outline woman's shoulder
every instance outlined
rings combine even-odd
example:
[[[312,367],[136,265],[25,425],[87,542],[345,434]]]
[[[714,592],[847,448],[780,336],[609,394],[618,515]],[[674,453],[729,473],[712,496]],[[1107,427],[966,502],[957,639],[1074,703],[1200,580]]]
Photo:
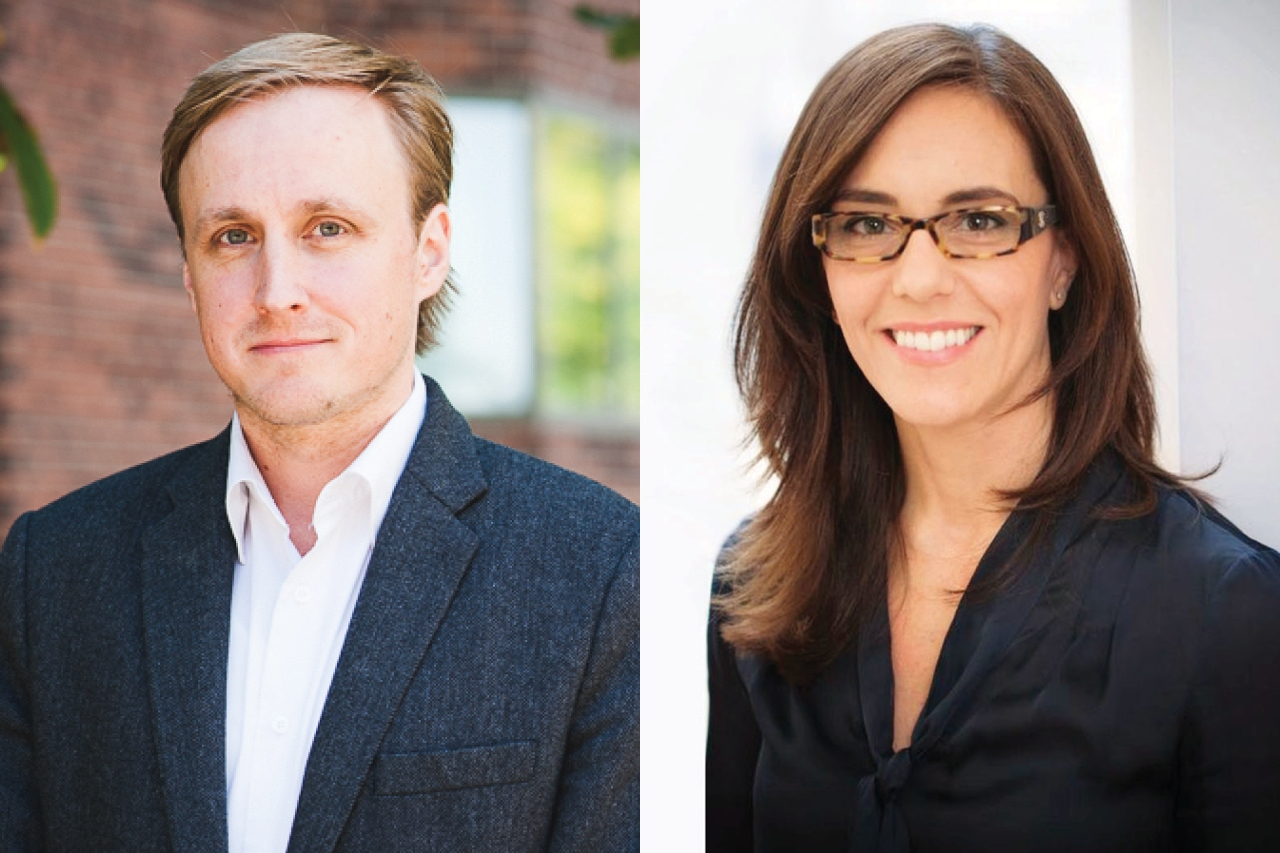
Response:
[[[1143,589],[1140,599],[1155,598],[1165,610],[1187,616],[1208,611],[1241,594],[1257,597],[1280,620],[1280,554],[1242,531],[1218,509],[1197,493],[1174,485],[1156,484],[1154,510],[1131,520],[1102,521],[1100,562],[1129,577],[1127,597]]]
[[[717,599],[721,598],[732,592],[733,586],[732,558],[742,540],[744,534],[754,519],[754,515],[749,515],[741,520],[723,542],[716,556],[712,580],[712,603],[714,608]]]
[[[1162,486],[1157,488],[1157,499],[1148,530],[1153,553],[1170,568],[1194,573],[1208,590],[1215,589],[1234,573],[1253,575],[1256,581],[1280,589],[1280,553],[1247,535],[1220,511],[1198,495],[1186,489]]]
[[[1247,535],[1216,509],[1175,488],[1160,498],[1157,528],[1169,565],[1199,581],[1197,605],[1184,615],[1192,637],[1186,645],[1192,653],[1178,762],[1180,781],[1179,817],[1185,836],[1220,839],[1224,849],[1274,849],[1278,831],[1274,808],[1280,793],[1280,681],[1280,554]],[[1164,659],[1179,643],[1172,630],[1164,632]]]

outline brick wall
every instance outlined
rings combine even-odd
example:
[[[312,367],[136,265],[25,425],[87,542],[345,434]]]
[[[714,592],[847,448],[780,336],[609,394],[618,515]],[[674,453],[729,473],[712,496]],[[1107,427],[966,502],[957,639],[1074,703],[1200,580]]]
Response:
[[[387,0],[383,2],[253,2],[242,0],[0,0],[0,24],[7,41],[0,49],[0,77],[38,130],[61,190],[59,223],[43,246],[31,246],[14,175],[0,174],[0,531],[21,511],[36,507],[82,484],[218,432],[230,417],[230,397],[208,366],[181,282],[179,253],[158,187],[158,142],[170,112],[192,75],[245,43],[282,31],[313,30],[354,37],[415,57],[452,93],[561,96],[611,109],[636,110],[638,103],[638,64],[609,62],[602,33],[582,28],[571,19],[572,0]],[[486,427],[558,462],[600,476],[633,497],[638,491],[638,464],[599,465],[600,445],[610,443],[622,461],[638,456],[636,435],[595,438],[589,430],[560,430],[532,423],[517,429],[498,424]],[[613,0],[597,7],[637,10],[639,0]]]

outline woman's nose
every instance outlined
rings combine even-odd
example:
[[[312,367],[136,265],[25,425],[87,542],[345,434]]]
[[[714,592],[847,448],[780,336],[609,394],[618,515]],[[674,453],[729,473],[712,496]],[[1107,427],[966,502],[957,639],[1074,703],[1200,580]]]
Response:
[[[932,234],[927,229],[921,228],[911,233],[901,254],[893,262],[893,295],[916,301],[925,301],[937,296],[951,294],[954,285],[950,260],[943,255]]]

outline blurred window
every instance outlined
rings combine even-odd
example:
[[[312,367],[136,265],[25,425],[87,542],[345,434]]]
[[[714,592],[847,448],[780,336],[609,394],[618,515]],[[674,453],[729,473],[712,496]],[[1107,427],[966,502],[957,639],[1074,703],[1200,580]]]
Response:
[[[423,369],[440,380],[453,402],[468,416],[487,418],[541,417],[634,425],[639,413],[639,146],[636,126],[590,114],[496,98],[449,98],[448,107],[456,132],[455,177],[450,205],[453,225],[452,260],[458,291],[443,324],[439,347],[418,361]]]
[[[588,417],[635,421],[639,408],[639,145],[635,131],[598,118],[573,112],[541,109],[536,124],[536,195],[539,363],[537,396],[539,412],[554,417]]]
[[[536,353],[532,123],[529,106],[513,99],[453,97],[446,103],[455,131],[454,177],[449,206],[452,220],[451,263],[457,290],[442,324],[438,346],[418,361],[421,368],[439,381],[455,406],[470,417],[521,417],[531,413],[536,401]]]

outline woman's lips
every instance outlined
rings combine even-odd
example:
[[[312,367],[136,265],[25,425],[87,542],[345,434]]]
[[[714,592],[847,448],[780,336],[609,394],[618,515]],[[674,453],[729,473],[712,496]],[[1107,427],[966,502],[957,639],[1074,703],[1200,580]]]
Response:
[[[922,352],[936,352],[955,347],[963,347],[979,332],[981,327],[975,325],[927,330],[891,329],[887,331],[893,339],[896,346]]]
[[[968,351],[972,342],[982,333],[983,327],[976,325],[944,325],[933,324],[929,326],[901,327],[891,327],[884,331],[885,337],[899,355],[912,363],[925,364],[945,364],[955,360]]]

